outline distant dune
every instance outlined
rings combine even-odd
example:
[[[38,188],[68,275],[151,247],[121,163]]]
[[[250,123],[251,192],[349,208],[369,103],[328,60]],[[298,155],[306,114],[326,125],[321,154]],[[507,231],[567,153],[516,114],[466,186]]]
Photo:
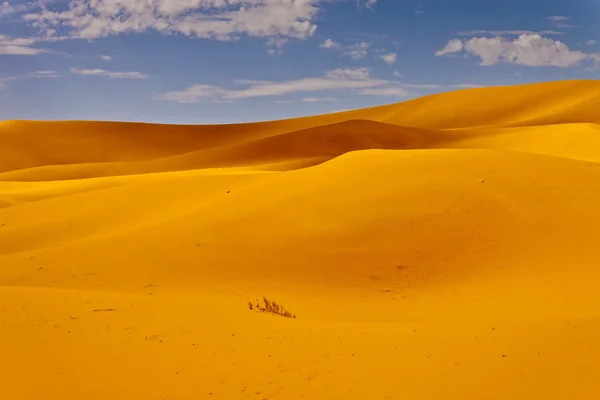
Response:
[[[539,84],[461,90],[379,107],[319,116],[251,124],[196,126],[74,121],[57,122],[7,121],[0,123],[0,355],[0,396],[9,399],[192,399],[598,399],[600,388],[597,371],[600,354],[600,314],[598,236],[600,212],[600,81],[563,81]],[[265,297],[279,302],[298,317],[293,319],[248,309],[247,303]]]

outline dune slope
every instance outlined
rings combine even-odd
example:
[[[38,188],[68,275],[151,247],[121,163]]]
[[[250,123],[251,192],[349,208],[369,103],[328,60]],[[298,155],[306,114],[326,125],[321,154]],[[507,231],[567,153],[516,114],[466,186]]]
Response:
[[[600,303],[596,228],[600,223],[600,149],[597,110],[600,105],[598,81],[572,81],[504,88],[474,89],[432,96],[399,104],[329,115],[257,124],[195,127],[89,122],[8,122],[0,126],[0,350],[0,395],[12,399],[373,399],[532,399],[596,399],[600,390],[595,366],[600,355]],[[275,299],[297,316],[293,319],[248,309],[247,302],[263,298]]]

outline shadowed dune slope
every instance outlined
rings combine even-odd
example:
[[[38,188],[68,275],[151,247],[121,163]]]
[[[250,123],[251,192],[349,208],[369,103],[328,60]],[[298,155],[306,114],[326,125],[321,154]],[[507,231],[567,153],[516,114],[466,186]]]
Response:
[[[0,127],[0,398],[19,400],[58,399],[173,400],[304,399],[569,399],[598,400],[597,362],[600,356],[600,307],[597,232],[600,221],[600,84],[596,81],[567,81],[522,86],[463,90],[380,107],[328,115],[261,123],[214,126],[175,126],[103,122],[5,122]],[[277,301],[298,316],[294,320],[249,309],[246,303],[264,296]]]
[[[405,127],[365,120],[350,120],[343,122],[284,133],[257,139],[246,139],[242,142],[199,150],[162,158],[141,161],[117,162],[99,162],[79,164],[44,166],[0,173],[0,180],[16,181],[77,179],[82,178],[197,169],[239,167],[248,166],[260,170],[273,164],[280,164],[280,170],[295,169],[300,162],[302,166],[311,165],[331,159],[350,151],[369,149],[414,149],[434,147],[444,137],[439,132]],[[464,137],[468,136],[454,134],[453,136]]]

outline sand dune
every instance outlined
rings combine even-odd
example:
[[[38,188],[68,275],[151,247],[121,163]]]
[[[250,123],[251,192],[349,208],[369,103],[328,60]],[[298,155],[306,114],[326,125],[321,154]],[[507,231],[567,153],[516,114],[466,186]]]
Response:
[[[141,161],[109,161],[80,164],[71,162],[67,164],[18,169],[0,174],[0,180],[19,181],[77,179],[91,177],[125,175],[197,169],[251,166],[260,170],[262,166],[281,162],[283,169],[295,169],[295,163],[305,160],[326,161],[350,151],[368,149],[412,149],[425,148],[439,140],[440,133],[416,128],[410,128],[364,120],[351,120],[334,124],[310,128],[259,138],[241,138],[233,144],[216,146],[194,151]],[[141,135],[138,140],[144,140]]]
[[[600,125],[600,82],[568,81],[542,84],[457,91],[387,106],[329,115],[263,123],[216,126],[177,126],[92,122],[43,122],[9,121],[0,126],[0,310],[1,396],[12,399],[337,399],[508,399],[596,399],[600,390],[595,366],[600,355],[600,309],[597,231],[600,220]],[[245,302],[264,296],[277,300],[298,316],[295,320],[249,310]]]

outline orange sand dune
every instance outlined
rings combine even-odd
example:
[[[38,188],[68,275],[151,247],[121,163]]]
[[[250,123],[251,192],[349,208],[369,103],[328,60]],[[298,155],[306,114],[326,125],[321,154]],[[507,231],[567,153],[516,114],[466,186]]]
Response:
[[[303,160],[320,157],[332,158],[348,151],[375,148],[402,149],[406,148],[455,147],[450,142],[463,139],[465,135],[480,138],[488,135],[487,129],[564,124],[600,124],[597,106],[600,101],[600,81],[561,81],[512,87],[498,87],[470,89],[428,96],[402,103],[334,114],[260,123],[202,126],[168,125],[129,123],[71,121],[61,122],[5,121],[0,127],[0,180],[31,180],[31,175],[46,179],[68,179],[201,168],[269,163],[264,158]],[[16,172],[5,177],[1,173],[52,165],[52,171]],[[106,175],[100,173],[97,163],[108,163]],[[287,153],[278,148],[275,154],[269,155],[275,145],[292,151]],[[118,165],[137,161],[138,165]],[[457,127],[471,132],[456,132]],[[62,151],[74,147],[78,151]],[[300,162],[305,166],[315,162]],[[536,152],[535,146],[530,146],[532,152]]]
[[[581,81],[563,81],[508,87],[498,87],[469,89],[424,97],[404,103],[396,109],[387,105],[388,114],[378,120],[405,125],[437,129],[476,127],[543,125],[580,122],[599,123],[600,119],[596,108],[600,99],[600,81],[583,80]]]
[[[365,120],[350,120],[343,122],[257,138],[244,137],[232,144],[216,146],[194,151],[184,152],[166,157],[155,158],[142,161],[96,162],[83,164],[70,162],[66,164],[21,169],[0,173],[0,180],[20,181],[78,179],[86,177],[110,176],[197,169],[249,166],[259,169],[263,166],[276,163],[283,163],[283,169],[295,169],[297,162],[314,160],[310,165],[331,159],[350,151],[368,149],[415,149],[429,147],[443,138],[438,132],[398,126]],[[138,136],[137,141],[143,141],[145,136]],[[95,146],[96,142],[91,142],[89,146]],[[142,158],[141,154],[136,159]]]
[[[389,106],[329,115],[255,124],[196,127],[88,122],[8,122],[0,127],[0,349],[0,394],[9,399],[405,399],[598,399],[597,361],[600,357],[600,310],[597,227],[600,223],[600,127],[600,84],[595,81],[567,81],[523,86],[456,91]],[[249,310],[246,302],[264,297],[276,300],[298,316],[294,319]]]

